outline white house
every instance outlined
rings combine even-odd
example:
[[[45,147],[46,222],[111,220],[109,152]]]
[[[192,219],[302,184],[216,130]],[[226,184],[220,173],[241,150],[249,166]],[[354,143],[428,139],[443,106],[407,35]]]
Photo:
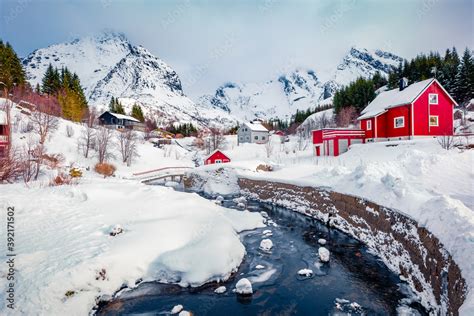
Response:
[[[268,142],[269,138],[269,131],[259,122],[245,123],[241,125],[238,131],[238,144],[243,143],[252,143],[263,144]]]

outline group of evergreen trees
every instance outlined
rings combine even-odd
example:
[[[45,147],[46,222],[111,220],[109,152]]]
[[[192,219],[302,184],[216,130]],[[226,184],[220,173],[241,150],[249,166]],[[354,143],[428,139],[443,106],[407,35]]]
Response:
[[[10,90],[15,86],[23,85],[26,83],[25,74],[20,60],[10,44],[7,42],[5,45],[1,39],[0,41],[0,82],[4,83],[0,85],[0,90],[6,88]]]
[[[361,77],[352,82],[347,86],[345,86],[338,90],[334,95],[333,104],[336,114],[338,114],[343,108],[351,106],[359,113],[374,99],[376,95],[375,91],[386,84],[388,82],[377,72],[372,78],[366,79]]]
[[[67,119],[74,121],[80,121],[84,113],[87,109],[87,103],[79,78],[76,73],[71,73],[66,66],[59,70],[50,64],[47,69],[42,80],[41,90],[38,85],[36,89],[38,93],[48,94],[48,95],[57,97],[62,110],[62,116]]]
[[[185,124],[173,125],[171,126],[166,129],[167,131],[172,133],[175,134],[180,134],[186,137],[191,136],[196,136],[198,131],[195,126],[191,123],[183,123]]]
[[[461,58],[459,58],[456,48],[447,49],[443,58],[438,52],[432,52],[427,55],[421,54],[409,61],[405,60],[398,68],[389,74],[388,86],[389,90],[398,87],[398,83],[400,78],[404,77],[408,78],[410,83],[421,81],[429,78],[436,77],[443,86],[460,105],[474,98],[474,58],[470,50],[466,48]]]
[[[118,98],[112,97],[110,102],[109,103],[109,111],[113,113],[126,115],[123,105],[119,102]],[[141,108],[138,104],[134,104],[131,111],[130,116],[134,117],[135,118],[141,122],[145,122],[145,118],[143,112]]]
[[[125,115],[125,111],[121,103],[119,102],[118,98],[112,97],[110,102],[109,105],[109,111],[113,113],[121,114]]]

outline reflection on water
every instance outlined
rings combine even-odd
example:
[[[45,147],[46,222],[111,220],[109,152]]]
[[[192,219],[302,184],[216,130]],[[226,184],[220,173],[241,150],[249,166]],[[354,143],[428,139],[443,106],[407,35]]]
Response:
[[[420,315],[426,314],[406,285],[402,284],[397,276],[389,271],[379,259],[368,252],[365,246],[356,240],[335,229],[330,229],[318,221],[282,208],[273,208],[251,201],[246,207],[251,211],[268,213],[267,223],[268,227],[242,233],[241,238],[247,250],[244,261],[236,274],[228,282],[208,284],[198,288],[182,288],[178,286],[155,283],[146,283],[139,285],[136,289],[124,292],[111,302],[99,309],[98,315],[147,314],[169,314],[174,305],[181,304],[195,315],[348,315],[397,315],[397,309]],[[254,294],[250,297],[240,297],[232,292],[237,281],[243,277],[248,278],[252,283]],[[330,263],[321,263],[318,256],[318,241],[321,237],[327,241],[325,246],[330,252]],[[272,239],[273,247],[269,252],[258,249],[263,238]],[[309,276],[298,275],[298,271],[305,268],[313,271]],[[223,285],[228,289],[222,294],[216,294],[213,290]],[[236,203],[231,200],[224,200],[224,206],[236,208]]]

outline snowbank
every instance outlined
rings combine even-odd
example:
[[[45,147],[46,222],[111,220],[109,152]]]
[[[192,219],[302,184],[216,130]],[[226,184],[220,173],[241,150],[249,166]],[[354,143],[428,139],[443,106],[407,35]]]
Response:
[[[42,314],[55,315],[73,313],[86,316],[94,305],[97,295],[112,294],[123,285],[133,287],[138,279],[163,281],[195,286],[211,281],[225,280],[239,266],[246,251],[239,238],[238,232],[264,226],[260,214],[226,209],[194,194],[176,192],[170,188],[140,185],[122,180],[93,179],[84,179],[82,184],[75,186],[25,188],[22,184],[0,186],[0,208],[15,207],[16,239],[16,312],[23,314]],[[109,234],[116,225],[123,227],[123,232],[113,237]],[[5,276],[5,265],[0,265],[0,274]],[[6,278],[2,277],[0,286],[4,289]],[[6,255],[6,250],[2,244],[1,254]],[[2,217],[2,227],[6,227],[5,217]],[[0,313],[6,313],[4,304]]]

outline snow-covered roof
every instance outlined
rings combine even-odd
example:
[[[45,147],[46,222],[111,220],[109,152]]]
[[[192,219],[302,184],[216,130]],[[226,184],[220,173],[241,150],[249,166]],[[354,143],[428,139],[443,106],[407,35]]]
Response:
[[[431,78],[426,80],[414,83],[410,85],[401,91],[398,88],[382,92],[376,96],[376,97],[361,113],[362,115],[358,118],[359,120],[376,116],[384,112],[389,108],[401,105],[408,104],[412,103],[424,90],[428,86],[436,79]]]
[[[5,111],[1,110],[0,111],[0,124],[2,125],[6,125],[7,121],[7,116]]]
[[[268,132],[268,129],[263,126],[262,124],[254,122],[252,123],[248,122],[248,123],[243,124],[248,127],[251,131]]]
[[[112,115],[118,119],[121,119],[133,121],[139,123],[141,122],[137,119],[133,117],[121,114],[109,112]]]

